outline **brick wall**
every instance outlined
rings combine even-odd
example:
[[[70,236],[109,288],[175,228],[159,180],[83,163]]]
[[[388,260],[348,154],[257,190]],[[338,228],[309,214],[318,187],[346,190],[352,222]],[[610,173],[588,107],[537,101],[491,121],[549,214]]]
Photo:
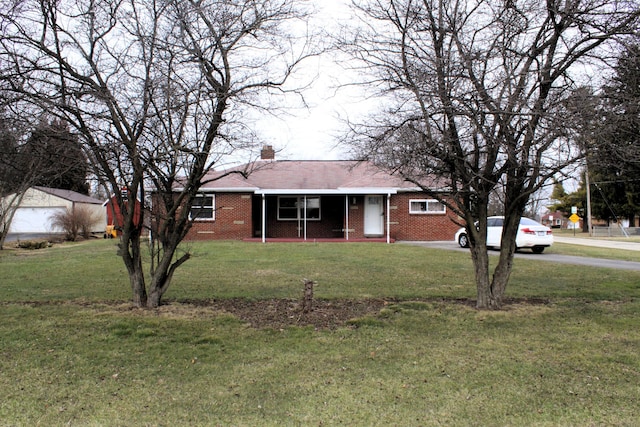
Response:
[[[426,241],[453,240],[455,233],[459,227],[452,220],[458,217],[448,210],[443,214],[409,214],[409,201],[412,199],[431,199],[431,197],[418,193],[400,193],[391,196],[390,207],[391,211],[390,224],[390,237],[397,240]]]
[[[358,195],[360,196],[349,196],[349,216],[348,220],[349,234],[349,239],[360,239],[364,238],[364,196]]]
[[[261,202],[260,198],[249,193],[217,193],[215,197],[215,221],[195,221],[185,240],[231,239],[235,240],[260,236],[261,222],[260,214]],[[390,205],[390,237],[396,240],[422,241],[453,240],[455,232],[459,227],[451,220],[457,217],[448,210],[443,214],[409,214],[409,203],[410,199],[431,199],[420,193],[400,193],[391,196]],[[322,221],[307,221],[307,238],[344,238],[345,219],[344,214],[344,196],[324,196],[321,203]],[[267,238],[295,238],[302,235],[303,231],[298,229],[298,221],[277,221],[277,196],[268,196],[267,201]],[[364,239],[364,196],[349,196],[349,239]],[[387,223],[385,218],[385,236]],[[386,196],[384,206],[386,212]]]
[[[185,240],[209,240],[213,239],[222,240],[237,240],[252,237],[252,219],[251,215],[252,197],[251,193],[215,193],[215,220],[198,220],[194,222]]]

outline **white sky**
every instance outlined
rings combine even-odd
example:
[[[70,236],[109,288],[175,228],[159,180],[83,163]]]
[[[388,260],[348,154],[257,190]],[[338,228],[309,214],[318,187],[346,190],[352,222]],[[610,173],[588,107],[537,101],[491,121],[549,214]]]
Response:
[[[347,159],[348,155],[343,147],[336,147],[339,136],[345,132],[344,118],[348,117],[353,118],[361,114],[365,102],[355,89],[338,88],[339,84],[349,80],[349,71],[338,65],[333,55],[327,54],[321,57],[307,59],[300,73],[310,79],[316,77],[311,87],[305,91],[304,95],[308,108],[291,108],[278,118],[269,117],[257,123],[257,131],[267,144],[272,145],[277,151],[276,158],[294,160],[324,160]],[[349,19],[348,0],[323,0],[317,4],[318,12],[312,19],[312,25],[319,25],[328,31],[338,23]],[[292,104],[299,104],[298,100],[292,100]]]

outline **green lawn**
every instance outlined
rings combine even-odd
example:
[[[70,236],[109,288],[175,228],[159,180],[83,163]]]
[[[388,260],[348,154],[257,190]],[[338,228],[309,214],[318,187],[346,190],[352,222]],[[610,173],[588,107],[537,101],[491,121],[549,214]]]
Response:
[[[175,310],[130,310],[127,278],[112,241],[93,241],[80,244],[66,244],[41,251],[0,251],[0,425],[225,425],[244,426],[269,425],[522,425],[555,426],[601,425],[634,426],[640,418],[640,273],[570,266],[516,259],[508,297],[547,300],[545,304],[514,304],[499,312],[479,312],[455,300],[476,297],[468,253],[433,250],[406,245],[364,244],[263,244],[232,242],[190,243],[194,256],[176,276],[166,299]],[[277,330],[252,328],[230,315],[179,303],[187,299],[244,298],[255,300],[301,297],[301,278],[317,280],[317,298],[398,298],[375,316],[357,319],[333,331],[296,326]]]

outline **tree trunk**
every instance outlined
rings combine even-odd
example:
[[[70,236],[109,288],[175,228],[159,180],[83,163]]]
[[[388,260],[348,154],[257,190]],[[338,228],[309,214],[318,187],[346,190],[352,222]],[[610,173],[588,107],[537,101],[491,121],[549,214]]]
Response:
[[[0,206],[0,250],[4,250],[4,244],[17,209],[25,195],[28,187],[23,186],[17,190],[15,194],[11,197],[7,196],[4,201],[4,206]]]
[[[129,272],[129,276],[132,289],[133,299],[133,304],[137,307],[145,307],[148,303],[148,299],[146,291],[144,276],[142,269],[142,265],[141,267],[133,272]]]
[[[474,269],[477,292],[477,300],[476,307],[479,309],[488,309],[492,308],[493,297],[489,277],[489,256],[486,248],[486,244],[479,246],[471,245],[471,252]]]
[[[491,309],[502,309],[503,300],[507,284],[509,280],[513,265],[514,251],[507,247],[503,246],[501,248],[499,260],[498,264],[495,268],[491,285],[492,293],[492,300],[490,306]],[[508,242],[506,246],[511,246]],[[514,242],[512,246],[516,246]]]
[[[132,235],[126,230],[122,234],[119,246],[119,254],[122,258],[127,269],[132,291],[132,301],[136,307],[145,307],[147,304],[147,296],[145,280],[140,247],[140,238],[136,235]]]
[[[500,254],[498,263],[494,271],[491,286],[492,298],[489,309],[502,309],[503,299],[513,266],[513,261],[516,248],[516,239],[519,228],[520,221],[524,207],[519,207],[515,212],[505,212],[505,217],[502,230]]]
[[[148,296],[146,308],[158,308],[160,304],[162,295],[160,289],[161,288],[153,288],[155,289],[150,289],[150,292]]]
[[[149,288],[149,296],[147,302],[147,308],[157,308],[161,303],[162,297],[169,287],[176,269],[189,259],[191,255],[188,251],[174,261],[172,261],[182,238],[181,236],[175,235],[169,239],[161,243],[163,249],[157,248],[154,249],[160,256],[156,265],[152,268],[151,275],[151,282]],[[155,254],[152,254],[152,259],[154,258]]]

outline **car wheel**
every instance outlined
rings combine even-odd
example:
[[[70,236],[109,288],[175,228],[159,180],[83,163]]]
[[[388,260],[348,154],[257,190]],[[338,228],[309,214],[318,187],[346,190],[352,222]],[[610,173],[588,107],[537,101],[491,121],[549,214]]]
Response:
[[[535,254],[539,254],[543,253],[544,249],[544,247],[542,246],[535,246],[533,247],[532,248],[532,252]]]
[[[463,248],[468,248],[469,246],[468,238],[466,234],[460,234],[458,241],[459,246]]]

